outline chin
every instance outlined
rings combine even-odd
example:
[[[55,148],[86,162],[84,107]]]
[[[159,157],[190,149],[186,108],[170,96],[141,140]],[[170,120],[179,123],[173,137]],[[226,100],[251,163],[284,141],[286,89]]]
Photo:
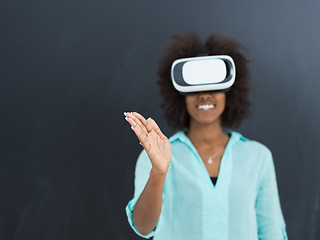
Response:
[[[212,118],[208,119],[198,119],[197,122],[199,124],[206,125],[210,125],[217,124],[219,121],[219,119],[215,118]]]

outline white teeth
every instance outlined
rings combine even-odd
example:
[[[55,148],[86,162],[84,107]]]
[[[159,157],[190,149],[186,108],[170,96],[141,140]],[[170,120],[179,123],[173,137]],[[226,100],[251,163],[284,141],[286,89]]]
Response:
[[[206,105],[202,105],[198,106],[199,109],[206,110],[212,109],[216,106],[213,104],[204,104]]]

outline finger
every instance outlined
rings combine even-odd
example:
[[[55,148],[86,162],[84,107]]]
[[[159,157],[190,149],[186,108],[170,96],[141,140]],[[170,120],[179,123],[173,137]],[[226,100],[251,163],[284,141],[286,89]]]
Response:
[[[129,113],[128,116],[130,116],[135,121],[137,125],[139,125],[141,129],[146,133],[144,134],[148,134],[148,132],[145,126],[145,123],[143,123],[147,121],[139,114],[137,116],[133,113]],[[138,116],[140,117],[137,117]]]
[[[162,132],[159,127],[156,123],[152,118],[148,118],[146,127],[149,133],[152,129],[160,136],[161,139],[167,139],[165,135]]]
[[[136,112],[131,113],[138,119],[139,119],[139,121],[142,125],[143,123],[144,129],[145,127],[146,132],[149,132],[146,126],[147,126],[147,120],[140,114]]]
[[[158,139],[158,135],[153,129],[152,131],[148,133],[148,137],[147,140],[149,147],[149,151],[153,148],[158,146],[157,139]]]
[[[126,116],[125,120],[131,125],[132,131],[133,129],[135,133],[138,138],[142,144],[145,140],[147,137],[148,133],[143,125],[142,126],[142,127],[138,124],[137,123],[130,113],[126,113],[125,116]]]
[[[128,117],[125,118],[126,121],[133,127],[137,126],[138,125],[134,119],[128,116]]]
[[[131,113],[138,118],[143,124],[144,125],[148,124],[147,123],[147,120],[140,114],[136,112]]]
[[[132,127],[132,129],[135,133],[139,140],[141,145],[142,145],[147,152],[150,150],[149,138],[148,138],[149,136],[144,133],[139,126],[134,126],[136,127]]]
[[[140,120],[140,119],[135,116],[131,111],[131,113],[129,112],[123,114],[127,117],[125,118],[130,118],[134,120],[137,124],[141,126],[141,129],[143,125],[144,127],[144,125]]]

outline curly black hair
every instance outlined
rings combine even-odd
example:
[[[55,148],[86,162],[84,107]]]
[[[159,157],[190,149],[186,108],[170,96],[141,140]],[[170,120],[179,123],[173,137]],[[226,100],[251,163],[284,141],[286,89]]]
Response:
[[[158,71],[158,82],[163,101],[161,106],[164,111],[164,115],[170,127],[176,130],[181,130],[189,127],[189,116],[185,102],[185,96],[179,93],[174,87],[171,80],[171,65],[176,59],[190,57],[194,57],[202,54],[215,55],[228,55],[232,57],[235,63],[236,69],[236,78],[234,83],[230,90],[226,93],[226,106],[221,118],[223,127],[231,128],[235,128],[239,127],[243,119],[249,116],[250,112],[249,108],[250,102],[248,97],[250,89],[250,76],[247,64],[249,61],[242,53],[246,48],[234,39],[225,37],[218,34],[214,34],[210,35],[204,44],[198,34],[194,32],[189,32],[182,34],[175,34],[163,45],[164,53],[159,62]]]

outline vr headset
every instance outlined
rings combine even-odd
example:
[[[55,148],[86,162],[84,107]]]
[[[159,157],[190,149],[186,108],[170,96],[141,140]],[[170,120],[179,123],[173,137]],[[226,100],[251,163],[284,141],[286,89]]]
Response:
[[[176,90],[183,94],[191,94],[196,92],[209,91],[228,91],[231,87],[235,80],[236,72],[235,65],[233,60],[230,56],[224,55],[215,55],[213,56],[205,56],[186,58],[178,59],[173,62],[171,69],[171,74],[172,82]]]

